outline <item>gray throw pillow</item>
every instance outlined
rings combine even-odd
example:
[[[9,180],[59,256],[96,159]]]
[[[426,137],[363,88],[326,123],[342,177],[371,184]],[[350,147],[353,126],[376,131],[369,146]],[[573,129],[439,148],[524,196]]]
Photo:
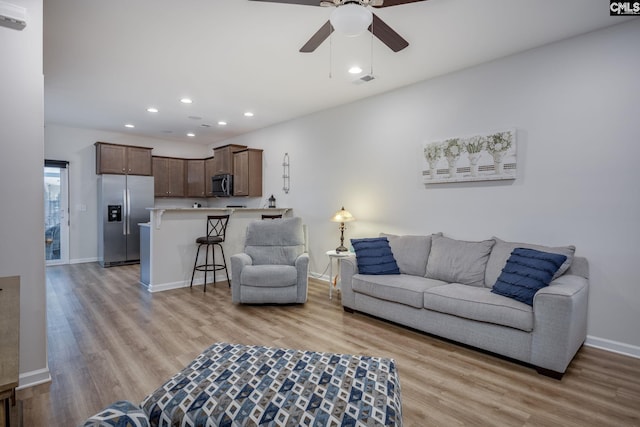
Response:
[[[474,242],[457,240],[441,236],[433,236],[431,249],[427,264],[425,277],[445,281],[451,283],[458,283],[473,286],[482,287],[484,283],[485,269],[492,248],[494,244],[494,240],[489,240]]]
[[[423,236],[409,235],[397,235],[380,233],[380,237],[387,237],[393,254],[401,273],[425,277],[427,262],[431,247],[432,235]],[[437,233],[436,235],[441,236],[443,233]]]
[[[492,237],[496,242],[492,250],[488,260],[484,279],[485,287],[492,288],[495,284],[512,252],[516,248],[523,248],[534,249],[540,251],[565,255],[567,259],[553,276],[553,280],[565,273],[572,263],[575,251],[575,246],[571,245],[559,247],[551,247],[533,244],[504,241],[496,237]]]

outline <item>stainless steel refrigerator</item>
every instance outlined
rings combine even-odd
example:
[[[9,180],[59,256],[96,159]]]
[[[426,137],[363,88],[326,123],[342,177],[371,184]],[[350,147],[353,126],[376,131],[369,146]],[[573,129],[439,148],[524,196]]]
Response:
[[[154,207],[154,178],[150,176],[122,175],[110,175],[104,174],[99,176],[98,189],[99,216],[98,221],[98,257],[100,264],[104,267],[136,263],[140,261],[140,233],[138,224],[149,222],[150,212],[147,208]]]

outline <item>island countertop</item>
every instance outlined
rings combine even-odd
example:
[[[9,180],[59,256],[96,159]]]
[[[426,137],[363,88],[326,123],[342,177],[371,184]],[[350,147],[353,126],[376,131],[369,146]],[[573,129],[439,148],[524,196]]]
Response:
[[[225,242],[222,243],[229,273],[231,273],[230,256],[243,251],[247,224],[252,221],[260,220],[262,214],[281,214],[286,217],[292,216],[292,208],[228,208],[202,207],[198,208],[186,207],[157,207],[148,208],[151,214],[148,227],[149,233],[146,239],[141,236],[141,257],[144,253],[149,259],[141,259],[141,283],[151,292],[159,291],[189,286],[197,248],[196,238],[206,235],[207,215],[229,214],[230,218],[227,226]],[[203,274],[197,271],[193,285],[201,285],[203,281]],[[216,277],[217,281],[225,281],[224,272],[217,272]],[[216,257],[220,256],[219,248],[216,248]]]

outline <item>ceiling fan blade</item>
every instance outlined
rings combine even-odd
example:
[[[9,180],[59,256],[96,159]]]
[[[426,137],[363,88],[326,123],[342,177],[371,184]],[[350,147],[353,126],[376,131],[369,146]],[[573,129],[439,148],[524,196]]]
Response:
[[[427,1],[425,0],[383,0],[383,1],[382,5],[380,5],[372,4],[373,7],[381,7],[379,8],[401,5],[416,2]]]
[[[373,21],[371,25],[368,29],[381,41],[389,47],[392,51],[397,52],[407,47],[410,44],[376,15],[373,14]]]
[[[324,42],[329,36],[333,30],[330,21],[327,21],[307,42],[299,51],[303,53],[308,53],[312,52]]]
[[[291,4],[295,4],[313,6],[320,6],[320,0],[249,0],[252,1],[256,1],[271,2],[278,3]]]

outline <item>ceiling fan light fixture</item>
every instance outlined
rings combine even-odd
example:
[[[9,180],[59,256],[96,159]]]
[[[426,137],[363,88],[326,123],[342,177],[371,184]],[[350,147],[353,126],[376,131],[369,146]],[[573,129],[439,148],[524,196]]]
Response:
[[[373,17],[371,11],[365,7],[356,3],[346,3],[335,8],[330,15],[330,21],[335,30],[350,37],[358,36],[367,30],[367,28],[371,25]]]

